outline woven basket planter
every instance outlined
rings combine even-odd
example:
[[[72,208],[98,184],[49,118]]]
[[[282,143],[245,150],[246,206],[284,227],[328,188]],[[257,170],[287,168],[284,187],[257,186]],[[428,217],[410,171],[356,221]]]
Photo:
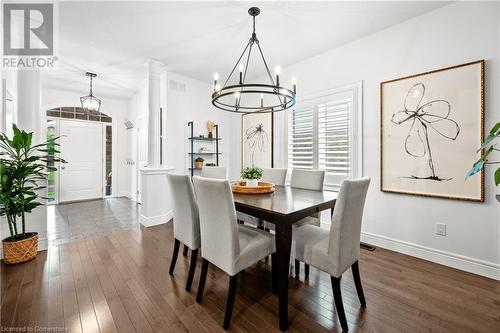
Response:
[[[28,261],[32,259],[37,255],[38,249],[38,233],[34,232],[30,233],[26,233],[26,238],[19,240],[15,241],[11,241],[10,237],[5,239],[2,241],[4,261],[5,264],[15,264],[22,263]]]

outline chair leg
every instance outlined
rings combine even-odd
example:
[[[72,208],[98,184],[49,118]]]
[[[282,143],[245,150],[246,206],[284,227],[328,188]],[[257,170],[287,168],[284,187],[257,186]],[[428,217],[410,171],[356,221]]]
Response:
[[[174,249],[172,255],[169,271],[169,274],[172,275],[174,271],[178,255],[180,245],[180,241],[176,239],[175,238],[174,245]]]
[[[305,264],[305,278],[308,278],[309,276],[310,267],[309,264]]]
[[[277,294],[278,292],[277,277],[278,272],[277,261],[277,256],[276,252],[271,255],[272,273],[272,290],[274,294]]]
[[[204,259],[202,259],[202,266],[200,276],[199,284],[197,292],[196,301],[199,304],[202,300],[205,284],[208,271],[208,260]]]
[[[300,274],[300,261],[296,259],[295,258],[294,264],[295,262],[295,277],[298,278]]]
[[[355,285],[357,292],[361,305],[366,306],[366,303],[362,286],[359,269],[358,261],[356,261],[352,266],[351,268]]]
[[[235,299],[237,282],[237,274],[231,277],[230,276],[228,293],[226,307],[224,319],[223,327],[225,330],[229,329]]]
[[[190,264],[186,286],[185,290],[189,292],[191,289],[193,279],[196,267],[197,260],[199,248],[191,251],[191,257]]]
[[[340,283],[341,279],[331,276],[331,281],[333,292],[335,305],[337,310],[337,312],[343,331],[346,332],[348,331],[348,327],[344,309],[341,293],[341,287]]]
[[[183,256],[186,257],[188,253],[188,248],[185,244],[183,250]]]

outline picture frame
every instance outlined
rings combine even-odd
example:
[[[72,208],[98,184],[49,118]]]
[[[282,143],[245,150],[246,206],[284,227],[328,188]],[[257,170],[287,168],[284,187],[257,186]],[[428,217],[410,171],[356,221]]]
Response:
[[[274,167],[274,114],[271,112],[255,112],[241,115],[241,169],[254,165],[261,168],[270,168]]]
[[[477,151],[484,139],[484,60],[471,62],[386,81],[380,83],[380,188],[382,192],[471,201],[484,202],[484,171],[478,177],[464,178],[467,172],[480,155]]]

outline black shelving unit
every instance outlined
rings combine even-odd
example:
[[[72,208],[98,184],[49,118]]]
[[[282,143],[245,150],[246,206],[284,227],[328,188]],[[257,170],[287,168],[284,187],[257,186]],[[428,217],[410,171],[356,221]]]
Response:
[[[218,129],[218,124],[214,125],[215,133],[215,137],[211,138],[207,137],[198,137],[194,136],[193,121],[188,122],[188,126],[190,129],[190,136],[187,138],[190,142],[190,152],[188,153],[190,160],[190,165],[191,165],[188,169],[193,177],[195,168],[194,167],[194,161],[196,158],[196,156],[204,155],[207,156],[215,156],[216,166],[219,166],[219,157],[222,153],[219,150],[219,141],[223,139],[219,138]],[[210,142],[215,143],[215,152],[194,152],[194,145],[195,141]]]

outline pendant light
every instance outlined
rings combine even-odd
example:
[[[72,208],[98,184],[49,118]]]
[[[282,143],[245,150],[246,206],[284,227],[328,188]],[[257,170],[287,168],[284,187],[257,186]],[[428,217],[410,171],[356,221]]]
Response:
[[[90,76],[90,88],[89,95],[81,97],[80,98],[81,104],[83,109],[87,111],[94,112],[98,112],[100,108],[101,104],[101,100],[94,96],[93,93],[93,78],[97,77],[97,74],[89,72],[86,72],[86,76]]]
[[[219,77],[217,73],[214,76],[214,90],[212,94],[212,104],[221,110],[240,113],[270,112],[274,112],[286,110],[294,106],[296,102],[296,83],[292,79],[292,88],[286,88],[280,84],[280,69],[276,67],[275,77],[272,76],[265,58],[263,54],[255,28],[255,19],[260,13],[260,9],[256,7],[251,7],[248,11],[253,21],[253,32],[245,48],[236,62],[227,78],[222,86],[219,83]],[[246,83],[248,72],[250,56],[253,49],[261,56],[269,82],[263,83]],[[240,73],[230,80],[237,68]]]

